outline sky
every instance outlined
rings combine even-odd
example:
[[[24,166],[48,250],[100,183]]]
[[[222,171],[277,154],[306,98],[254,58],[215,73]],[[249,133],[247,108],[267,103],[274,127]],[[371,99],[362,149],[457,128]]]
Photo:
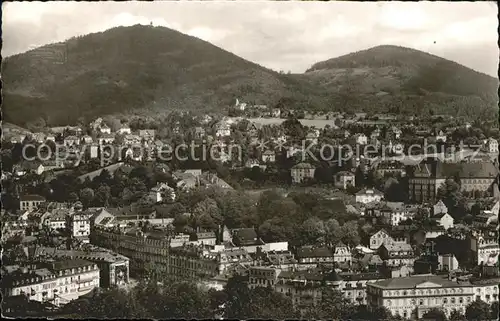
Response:
[[[165,26],[204,40],[246,59],[277,71],[300,73],[320,61],[380,45],[398,45],[425,51],[457,62],[478,71],[497,77],[499,60],[497,6],[496,2],[328,2],[266,1],[240,0],[236,1],[178,1],[132,2],[28,2],[6,3],[2,4],[2,31],[3,40],[2,57],[20,53],[45,44],[62,41],[74,36],[103,31],[113,27],[139,24]]]

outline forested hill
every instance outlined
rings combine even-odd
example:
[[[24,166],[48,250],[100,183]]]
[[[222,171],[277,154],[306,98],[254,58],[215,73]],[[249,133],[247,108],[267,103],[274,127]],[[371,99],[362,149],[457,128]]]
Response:
[[[17,124],[23,124],[41,117],[49,124],[66,124],[84,116],[90,118],[101,115],[135,109],[153,108],[164,109],[180,108],[194,110],[198,109],[205,110],[229,105],[237,97],[245,101],[265,104],[288,94],[305,97],[315,91],[299,79],[293,79],[248,61],[204,41],[167,28],[137,25],[129,27],[118,27],[105,31],[71,39],[63,43],[53,44],[5,59],[3,66],[4,96],[4,119]]]
[[[48,45],[25,53],[6,58],[3,62],[3,119],[24,127],[31,123],[55,125],[72,124],[82,117],[88,120],[102,115],[132,111],[156,116],[173,109],[195,110],[200,112],[215,111],[223,112],[238,98],[242,101],[273,106],[279,103],[282,107],[315,110],[393,112],[411,114],[447,113],[457,115],[492,118],[497,109],[497,80],[450,61],[412,49],[390,46],[382,46],[317,63],[304,74],[281,74],[246,60],[204,41],[164,27],[135,25],[130,27],[121,27],[70,39],[62,43]]]
[[[435,113],[467,113],[467,109],[477,113],[485,109],[490,111],[497,108],[498,94],[498,79],[478,72],[452,61],[417,50],[403,47],[384,45],[334,58],[314,64],[306,73],[314,81],[325,88],[345,94],[354,92],[361,97],[372,97],[375,103],[380,103],[397,107],[399,102],[408,105],[403,111],[409,111],[412,105],[425,111],[435,108]]]

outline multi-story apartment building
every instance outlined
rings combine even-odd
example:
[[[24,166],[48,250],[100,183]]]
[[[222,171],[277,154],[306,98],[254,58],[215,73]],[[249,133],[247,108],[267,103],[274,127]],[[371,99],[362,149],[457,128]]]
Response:
[[[41,247],[36,249],[36,253],[35,255],[41,258],[71,259],[79,259],[88,261],[96,264],[100,271],[100,286],[105,288],[111,286],[124,284],[129,282],[129,259],[122,255],[103,249],[95,248],[95,247],[90,250],[69,250],[54,248]]]
[[[4,297],[23,295],[27,296],[32,300],[42,302],[48,302],[58,306],[66,303],[88,293],[99,286],[99,280],[100,272],[98,266],[91,262],[79,259],[74,259],[70,260],[63,260],[31,263],[29,266],[3,266],[4,273],[2,280],[2,293]]]
[[[449,178],[460,178],[460,185],[461,191],[472,193],[479,192],[483,193],[485,192],[492,196],[498,195],[498,170],[493,162],[489,161],[460,163],[444,163],[436,158],[432,159],[430,158],[423,161],[415,167],[412,174],[409,179],[409,199],[417,203],[436,202],[437,189]]]
[[[395,243],[391,244],[383,243],[378,250],[381,259],[385,261],[388,266],[413,266],[415,258],[412,247],[408,244],[402,243]]]
[[[69,231],[70,235],[74,238],[80,240],[84,243],[89,243],[90,227],[90,220],[91,214],[84,212],[77,212],[66,216],[66,226]]]
[[[335,253],[330,248],[324,247],[308,246],[304,246],[298,249],[297,250],[297,259],[300,266],[306,268],[320,264],[344,263],[350,263],[352,260],[352,255],[350,249],[346,245],[339,243],[335,248]]]
[[[481,299],[481,294],[487,290],[491,293],[490,302],[493,302],[493,294],[498,294],[498,286],[493,286],[489,283],[483,284],[481,282],[475,283],[468,281],[461,281],[450,277],[427,274],[425,275],[416,275],[407,277],[383,280],[368,284],[367,289],[367,304],[371,309],[379,307],[385,307],[394,315],[398,315],[406,318],[421,319],[426,312],[433,308],[437,308],[442,310],[449,316],[453,310],[457,310],[463,314],[467,305],[477,299],[476,292]]]

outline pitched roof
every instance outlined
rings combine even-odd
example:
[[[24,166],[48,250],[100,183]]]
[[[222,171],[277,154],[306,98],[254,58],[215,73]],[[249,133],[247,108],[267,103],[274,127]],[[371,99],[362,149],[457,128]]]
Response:
[[[291,168],[293,169],[314,169],[315,167],[309,163],[301,162],[303,163],[296,164],[296,165]]]
[[[254,244],[260,241],[259,240],[259,239],[255,230],[256,229],[250,228],[238,228],[240,229],[236,229],[232,230],[233,242],[237,245],[243,245]]]
[[[298,258],[319,257],[331,257],[332,255],[332,251],[326,247],[325,247],[304,246],[297,250],[297,256]]]
[[[454,175],[458,174],[460,178],[495,178],[498,174],[498,169],[493,162],[489,161],[483,162],[476,162],[453,164],[455,163],[442,163],[440,167],[441,171],[439,173],[441,177],[450,177]]]
[[[413,289],[418,288],[419,285],[429,282],[437,285],[437,287],[447,287],[456,288],[460,284],[455,281],[450,280],[446,277],[434,275],[426,274],[428,275],[416,275],[407,277],[395,278],[387,279],[375,282],[370,285],[374,286],[389,289]],[[471,283],[466,282],[461,284],[467,286]]]

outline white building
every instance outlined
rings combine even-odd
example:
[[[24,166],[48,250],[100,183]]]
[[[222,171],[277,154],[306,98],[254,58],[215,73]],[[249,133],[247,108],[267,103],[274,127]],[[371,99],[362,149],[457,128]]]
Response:
[[[99,287],[100,283],[100,271],[97,265],[88,261],[77,259],[61,260],[50,262],[43,265],[23,267],[17,266],[12,266],[4,267],[8,272],[3,277],[4,285],[2,291],[4,300],[9,297],[25,294],[32,300],[40,302],[47,302],[59,306],[63,305],[84,295]]]
[[[104,123],[102,123],[99,129],[99,131],[103,134],[111,134],[111,128]]]
[[[40,204],[45,202],[46,200],[45,198],[39,195],[22,195],[24,196],[20,196],[20,210],[23,211],[32,211],[37,208]]]
[[[71,146],[78,145],[80,144],[80,140],[75,136],[69,136],[64,138],[64,145],[67,146]]]
[[[367,304],[370,309],[385,307],[394,315],[398,315],[405,318],[422,319],[423,315],[431,309],[436,308],[443,310],[448,317],[454,309],[464,314],[466,306],[476,299],[474,293],[474,289],[469,282],[458,282],[445,277],[428,274],[426,275],[417,275],[406,277],[383,280],[367,284]]]
[[[436,134],[435,138],[437,143],[438,142],[440,141],[444,143],[447,141],[447,137],[445,133],[441,130]]]
[[[439,226],[441,226],[446,230],[453,227],[454,225],[454,220],[452,216],[446,213],[439,213],[441,214],[434,215],[431,219],[437,222]]]
[[[123,125],[118,129],[117,133],[120,134],[131,134],[131,128],[127,125]]]
[[[356,144],[361,145],[366,145],[368,142],[368,137],[366,135],[362,134],[356,134],[355,136],[356,140]]]
[[[383,198],[384,197],[383,193],[379,191],[376,189],[369,188],[365,188],[356,193],[356,202],[365,204],[373,202],[380,202]]]

